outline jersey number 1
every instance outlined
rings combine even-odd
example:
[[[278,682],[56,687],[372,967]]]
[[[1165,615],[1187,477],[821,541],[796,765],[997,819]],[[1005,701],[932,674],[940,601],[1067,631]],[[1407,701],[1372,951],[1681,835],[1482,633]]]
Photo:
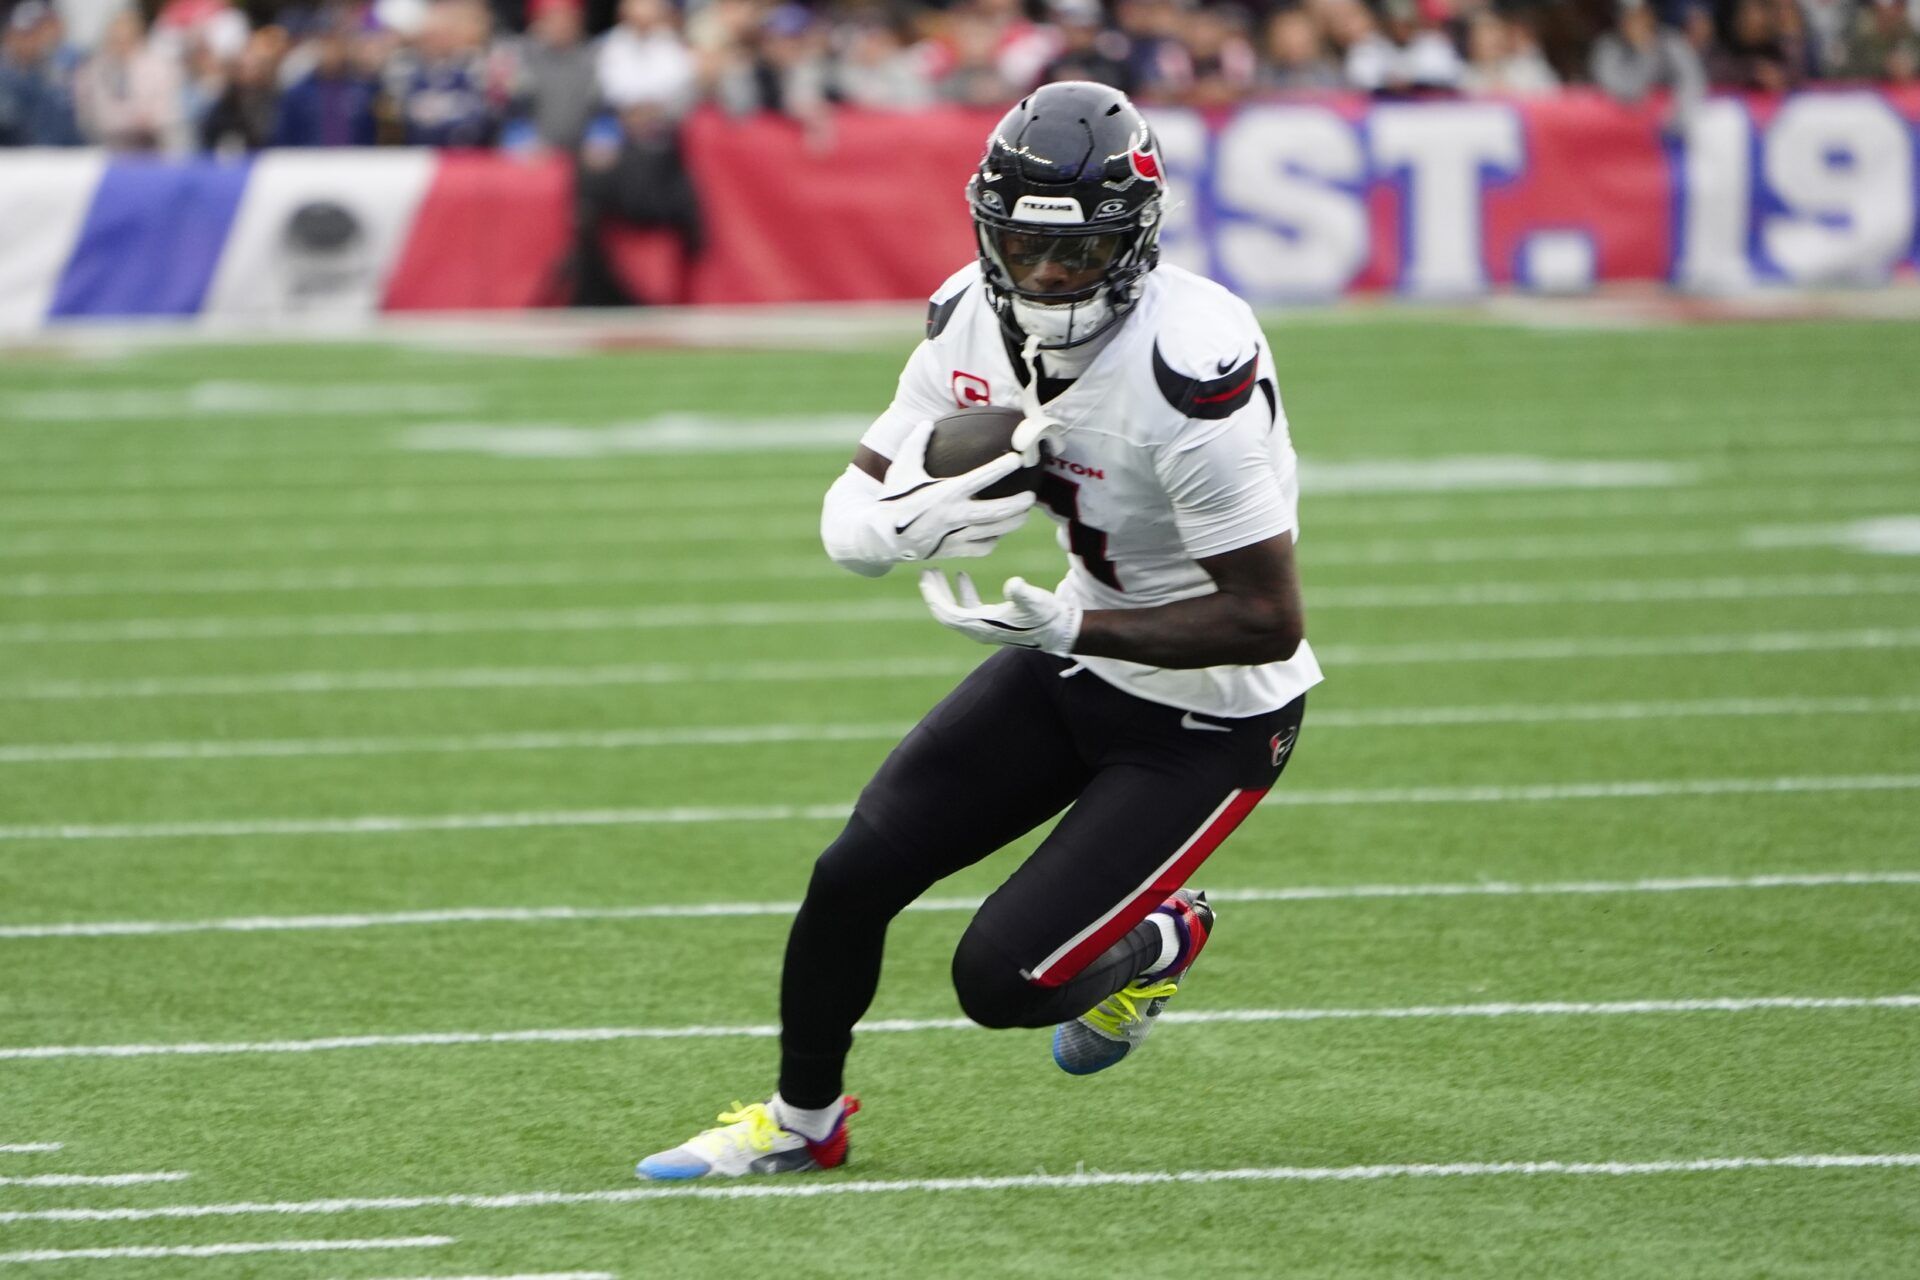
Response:
[[[1078,501],[1080,485],[1051,473],[1042,476],[1037,498],[1056,514],[1067,521],[1069,548],[1093,577],[1116,590],[1124,591],[1114,564],[1107,556],[1107,533],[1084,524],[1079,520]]]

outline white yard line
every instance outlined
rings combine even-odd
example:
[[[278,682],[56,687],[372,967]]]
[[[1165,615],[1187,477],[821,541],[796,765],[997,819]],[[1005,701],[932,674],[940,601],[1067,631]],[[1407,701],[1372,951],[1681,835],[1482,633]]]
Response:
[[[399,590],[479,589],[545,586],[602,586],[644,583],[706,583],[718,581],[788,581],[797,577],[836,578],[845,573],[823,555],[761,559],[742,565],[648,559],[640,562],[507,564],[495,563],[324,566],[283,569],[222,569],[180,573],[36,574],[0,578],[0,597],[29,598],[114,596],[141,598],[214,594],[312,593]]]
[[[454,1244],[456,1238],[444,1236],[416,1236],[374,1239],[265,1241],[183,1246],[133,1246],[31,1251],[0,1254],[0,1264],[19,1264],[79,1260],[190,1258],[277,1253],[351,1252],[392,1249],[437,1247]]]
[[[106,497],[38,494],[12,495],[0,512],[0,525],[51,526],[203,525],[213,523],[325,524],[358,521],[370,515],[470,517],[491,514],[599,514],[671,509],[718,510],[740,499],[737,491],[714,485],[657,486],[637,474],[631,478],[561,481],[527,479],[448,485],[355,485],[302,505],[287,491],[260,493],[239,488],[183,494],[125,493]],[[1805,483],[1854,477],[1881,479],[1903,469],[1904,459],[1871,450],[1812,458],[1754,459],[1707,473],[1690,461],[1570,460],[1518,457],[1442,458],[1302,463],[1301,490],[1309,504],[1353,496],[1374,499],[1443,495],[1485,500],[1552,491],[1624,490],[1638,508],[1685,507],[1702,475],[1712,484],[1752,486],[1792,475]],[[816,504],[833,467],[802,463],[814,475],[773,493],[771,503],[804,507]],[[860,430],[842,425],[831,448],[845,457]],[[1672,494],[1665,504],[1647,500],[1647,492]]]
[[[831,601],[674,604],[631,607],[571,607],[513,610],[259,616],[210,616],[0,624],[0,644],[58,644],[312,637],[584,632],[676,628],[722,628],[927,622],[925,607],[914,601],[887,598]],[[1920,576],[1835,574],[1815,576],[1568,582],[1479,583],[1458,585],[1329,588],[1314,592],[1315,609],[1439,608],[1599,603],[1679,603],[1920,594]]]
[[[784,742],[870,741],[896,739],[912,726],[907,721],[878,724],[771,724],[728,726],[691,726],[679,729],[633,729],[507,733],[418,737],[256,740],[205,740],[135,743],[55,743],[0,746],[0,765],[56,761],[219,759],[406,754],[430,754],[562,750],[620,750],[662,747],[751,745]]]
[[[291,1054],[360,1049],[445,1047],[477,1045],[598,1043],[614,1041],[750,1038],[777,1038],[779,1027],[768,1024],[658,1026],[652,1027],[559,1028],[496,1032],[444,1032],[341,1036],[299,1040],[236,1042],[184,1042],[0,1047],[0,1061]],[[1548,1017],[1629,1016],[1702,1013],[1906,1011],[1920,1009],[1920,994],[1903,994],[1873,997],[1743,997],[1592,1002],[1513,1002],[1395,1007],[1244,1009],[1162,1014],[1171,1022],[1199,1024],[1235,1024]],[[964,1018],[868,1020],[856,1028],[862,1035],[976,1030],[978,1025]]]
[[[957,655],[945,658],[876,659],[869,661],[748,662],[704,665],[664,663],[564,667],[306,671],[248,675],[169,676],[100,681],[43,680],[0,685],[0,699],[77,700],[167,697],[251,696],[264,693],[315,694],[384,691],[508,688],[594,688],[611,686],[749,682],[788,683],[847,680],[953,678],[969,672],[979,659]],[[1909,642],[1920,647],[1920,629],[1914,630]]]
[[[691,519],[655,524],[614,524],[610,519],[599,524],[543,530],[539,516],[531,514],[518,520],[434,525],[412,530],[389,519],[369,520],[335,529],[299,528],[281,534],[248,525],[203,538],[157,532],[144,536],[119,537],[91,533],[79,536],[34,532],[10,533],[0,541],[0,559],[29,559],[71,555],[100,555],[114,558],[209,554],[250,558],[261,553],[303,553],[345,550],[372,553],[411,549],[491,551],[520,546],[576,549],[585,546],[646,547],[650,552],[662,543],[685,554],[687,548],[711,544],[750,545],[762,550],[785,541],[794,550],[817,548],[815,523],[798,513],[775,519],[743,517]]]
[[[829,1175],[811,1179],[737,1180],[718,1185],[642,1186],[577,1192],[543,1191],[491,1195],[461,1194],[342,1198],[296,1202],[243,1202],[155,1207],[48,1210],[0,1215],[0,1221],[134,1221],[255,1216],[291,1217],[442,1208],[489,1210],[618,1204],[683,1198],[701,1200],[775,1199],[849,1195],[1050,1190],[1282,1182],[1366,1182],[1396,1179],[1520,1176],[1620,1177],[1775,1170],[1879,1170],[1920,1168],[1920,1153],[1873,1153],[1869,1154],[1802,1154],[1767,1157],[1718,1157],[1649,1161],[1545,1161],[1404,1163],[1343,1166],[1277,1166],[1224,1169],[1164,1170],[885,1180],[838,1180]]]
[[[569,512],[543,508],[512,522],[467,518],[415,529],[391,520],[290,528],[256,524],[199,535],[159,530],[137,534],[23,530],[0,539],[0,559],[38,558],[54,555],[150,556],[276,552],[432,550],[488,550],[695,542],[760,543],[791,537],[796,548],[816,546],[813,526],[797,508],[791,517],[773,520],[734,517],[622,523],[609,527],[604,512],[576,513],[602,517],[597,524],[568,523]],[[1372,531],[1387,526],[1455,523],[1496,524],[1618,518],[1684,518],[1752,514],[1775,520],[1796,515],[1829,517],[1850,512],[1912,511],[1912,487],[1851,486],[1823,493],[1806,490],[1713,492],[1672,491],[1509,498],[1476,510],[1461,501],[1490,495],[1465,493],[1449,499],[1392,495],[1309,495],[1310,557],[1338,547],[1324,536],[1350,530]],[[1350,513],[1331,506],[1349,501],[1363,503]]]
[[[822,554],[784,556],[741,564],[715,564],[710,557],[605,562],[566,561],[526,563],[459,562],[412,565],[373,564],[196,570],[176,573],[39,573],[0,577],[0,597],[35,598],[126,596],[145,598],[226,594],[331,593],[377,590],[431,590],[670,583],[788,581],[797,578],[840,579],[843,572]],[[1634,557],[1771,555],[1781,547],[1863,549],[1852,529],[1867,529],[1874,521],[1846,525],[1790,525],[1750,531],[1745,535],[1692,534],[1494,539],[1386,540],[1348,545],[1315,543],[1310,560],[1315,565],[1391,566]],[[1050,556],[1008,565],[1039,578],[1060,569],[1058,558]],[[590,541],[621,541],[595,534]]]
[[[140,677],[117,680],[33,680],[0,685],[0,700],[78,700],[165,697],[249,696],[272,693],[303,695],[361,692],[502,688],[595,687],[700,683],[793,682],[958,677],[978,665],[979,658],[960,653],[948,658],[876,658],[865,662],[815,661],[708,664],[653,663],[593,666],[343,670],[315,670],[261,674]],[[1347,666],[1615,659],[1909,649],[1920,646],[1920,629],[1890,627],[1827,631],[1755,632],[1669,636],[1547,637],[1515,640],[1318,646],[1315,651],[1323,663]]]
[[[519,924],[641,920],[688,921],[718,918],[792,917],[800,903],[790,902],[704,902],[598,907],[478,907],[368,913],[230,917],[192,920],[104,921],[0,925],[0,940],[331,930],[502,923]],[[1208,890],[1211,901],[1224,903],[1275,903],[1391,899],[1629,894],[1846,887],[1920,887],[1920,871],[1835,871],[1808,873],[1546,882],[1483,881],[1419,884],[1373,884]],[[980,898],[922,898],[905,908],[912,912],[958,912],[978,909]]]
[[[48,1154],[64,1150],[64,1143],[53,1143],[16,1143],[0,1144],[0,1155],[11,1154]]]
[[[570,1271],[568,1272],[518,1273],[507,1275],[431,1276],[407,1277],[402,1280],[617,1280],[615,1273],[592,1271]]]
[[[131,1173],[104,1175],[52,1174],[21,1176],[0,1176],[0,1186],[39,1187],[72,1187],[117,1186],[180,1182],[189,1179],[193,1175],[183,1171]]]
[[[757,510],[791,508],[796,514],[816,511],[830,473],[818,467],[822,484],[787,482],[758,492],[725,485],[677,483],[660,485],[640,476],[615,480],[528,481],[511,479],[427,485],[355,485],[341,491],[245,490],[190,492],[167,497],[126,493],[105,498],[64,494],[8,494],[0,512],[0,525],[107,527],[138,524],[197,525],[212,523],[329,524],[383,516],[414,517],[470,517],[487,513],[725,511],[745,503]]]
[[[374,814],[335,817],[192,820],[152,823],[61,823],[0,826],[0,841],[83,841],[309,835],[356,836],[438,831],[701,824],[727,822],[843,821],[853,809],[850,801],[834,803],[745,806],[691,806],[402,815]],[[1528,803],[1575,800],[1906,791],[1920,789],[1920,774],[1754,777],[1750,778],[1629,780],[1551,783],[1514,786],[1473,786],[1275,791],[1259,807],[1373,806],[1401,804]]]
[[[0,745],[0,765],[61,762],[256,759],[412,754],[447,754],[563,750],[627,750],[666,747],[755,745],[782,742],[881,741],[899,738],[912,726],[910,721],[874,723],[770,724],[538,731],[453,735],[293,739],[206,739],[135,742],[59,742]],[[1433,727],[1477,724],[1619,722],[1689,718],[1827,715],[1900,715],[1920,713],[1920,696],[1844,697],[1743,698],[1558,705],[1542,704],[1378,708],[1372,710],[1314,711],[1310,722],[1314,731],[1395,727]]]

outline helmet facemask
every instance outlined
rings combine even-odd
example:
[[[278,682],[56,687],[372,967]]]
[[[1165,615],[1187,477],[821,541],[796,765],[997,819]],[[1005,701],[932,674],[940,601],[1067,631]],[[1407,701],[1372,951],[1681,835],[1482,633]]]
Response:
[[[1136,300],[1140,278],[1157,260],[1157,203],[1141,209],[1136,224],[1120,228],[1072,228],[975,217],[978,250],[990,298],[1004,321],[1012,319],[1023,335],[1039,337],[1042,350],[1062,349],[1087,343],[1119,322]]]

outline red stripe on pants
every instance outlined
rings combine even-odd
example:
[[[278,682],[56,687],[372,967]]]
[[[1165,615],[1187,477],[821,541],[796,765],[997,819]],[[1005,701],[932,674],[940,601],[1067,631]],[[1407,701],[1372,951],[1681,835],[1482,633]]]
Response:
[[[1038,986],[1051,987],[1065,983],[1118,941],[1184,883],[1207,857],[1227,838],[1267,794],[1267,790],[1241,790],[1186,846],[1177,858],[1113,912],[1104,922],[1060,959],[1033,974],[1032,981]]]

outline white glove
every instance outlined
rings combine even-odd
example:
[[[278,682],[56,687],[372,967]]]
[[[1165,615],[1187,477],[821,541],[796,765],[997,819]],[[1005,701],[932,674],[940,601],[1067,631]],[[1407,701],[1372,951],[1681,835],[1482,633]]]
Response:
[[[1020,527],[1034,503],[1034,494],[1022,493],[1005,498],[979,499],[972,495],[1021,467],[1022,455],[1011,451],[962,476],[936,479],[926,473],[923,460],[933,424],[924,420],[906,437],[883,482],[850,465],[828,490],[822,509],[821,536],[827,552],[838,564],[864,576],[882,576],[897,562],[985,556],[1002,536]]]
[[[1001,537],[1019,528],[1036,500],[1030,491],[1003,498],[981,499],[973,495],[1022,468],[1021,453],[1011,451],[958,476],[931,478],[924,467],[925,452],[935,424],[926,419],[907,435],[885,478],[878,511],[882,532],[891,536],[895,560],[906,561],[986,556]]]
[[[956,587],[950,588],[944,571],[929,569],[922,571],[919,582],[921,595],[937,621],[979,642],[1043,650],[1058,656],[1068,656],[1078,638],[1083,612],[1080,607],[1018,577],[1007,579],[1003,588],[1007,603],[984,605],[967,573],[956,574]]]

